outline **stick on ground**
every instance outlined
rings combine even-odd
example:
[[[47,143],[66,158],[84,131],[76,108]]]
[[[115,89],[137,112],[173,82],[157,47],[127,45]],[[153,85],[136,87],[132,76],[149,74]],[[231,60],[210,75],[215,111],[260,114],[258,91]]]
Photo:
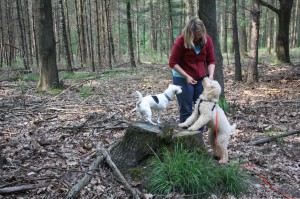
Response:
[[[104,160],[104,156],[102,155],[98,155],[95,161],[89,166],[89,170],[88,171],[84,176],[82,179],[78,180],[76,184],[70,189],[66,197],[66,199],[73,199],[78,195],[81,190],[82,189],[88,184],[93,175],[96,171],[100,163]],[[110,150],[115,147],[118,142],[116,143],[115,143],[111,146],[110,146],[108,150]],[[98,143],[97,150],[99,153],[100,151],[100,143]]]
[[[130,192],[131,192],[134,199],[140,199],[139,194],[137,190],[133,188],[132,187],[127,181],[123,175],[121,173],[113,161],[112,161],[110,156],[106,149],[100,145],[101,148],[100,148],[102,152],[105,157],[106,161],[109,165],[114,171],[117,175],[118,177]]]
[[[300,134],[300,130],[294,130],[296,131],[292,131],[285,133],[281,134],[270,137],[265,138],[255,141],[250,142],[249,144],[252,145],[257,145],[262,144],[273,141],[279,138],[285,137],[296,134]]]
[[[32,184],[17,186],[13,187],[9,187],[1,188],[0,190],[0,194],[6,194],[15,193],[19,192],[26,191],[33,189],[45,187],[49,186],[52,183],[46,183],[42,184]]]

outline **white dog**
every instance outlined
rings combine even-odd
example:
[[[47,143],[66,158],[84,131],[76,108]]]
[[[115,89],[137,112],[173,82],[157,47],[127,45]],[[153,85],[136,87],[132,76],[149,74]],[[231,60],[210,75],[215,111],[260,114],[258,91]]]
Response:
[[[181,87],[175,85],[169,84],[168,88],[163,93],[156,95],[152,96],[150,95],[143,97],[141,93],[137,90],[136,92],[138,96],[138,101],[136,104],[136,109],[141,115],[142,119],[146,116],[147,121],[154,125],[158,125],[156,123],[152,122],[151,117],[152,117],[152,113],[151,109],[157,110],[157,123],[161,123],[160,121],[160,117],[162,113],[162,111],[166,109],[168,105],[169,101],[173,99],[175,94],[179,94],[182,92]]]
[[[219,96],[221,93],[221,87],[218,82],[214,80],[210,80],[209,78],[205,77],[202,82],[203,86],[203,92],[200,96],[196,103],[194,110],[191,116],[183,123],[179,124],[180,127],[186,127],[191,126],[187,129],[190,131],[196,131],[205,125],[210,128],[209,137],[209,142],[212,147],[214,155],[220,157],[219,163],[224,164],[228,163],[228,152],[227,148],[229,143],[230,134],[234,132],[237,124],[230,125],[230,124],[223,110],[218,105]]]

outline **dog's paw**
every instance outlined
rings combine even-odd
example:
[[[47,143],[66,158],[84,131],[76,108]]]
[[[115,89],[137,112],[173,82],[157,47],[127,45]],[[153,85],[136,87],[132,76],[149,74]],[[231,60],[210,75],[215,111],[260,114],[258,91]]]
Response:
[[[220,161],[219,159],[219,164],[222,165],[227,165],[228,163],[228,161],[223,159],[221,159]]]
[[[186,127],[185,123],[179,123],[178,126],[181,127]]]
[[[191,131],[197,131],[199,130],[192,127],[189,127],[188,130]]]

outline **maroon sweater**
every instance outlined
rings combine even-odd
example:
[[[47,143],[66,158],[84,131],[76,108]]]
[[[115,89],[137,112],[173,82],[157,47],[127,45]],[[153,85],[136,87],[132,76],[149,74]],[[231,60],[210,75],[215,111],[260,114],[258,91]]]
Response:
[[[169,62],[169,66],[172,68],[177,64],[190,76],[196,80],[200,80],[204,77],[206,72],[206,68],[205,63],[208,65],[213,64],[215,64],[214,48],[213,43],[211,38],[208,34],[207,37],[207,42],[202,47],[201,45],[201,50],[199,54],[196,54],[195,50],[193,48],[189,49],[184,47],[184,40],[183,35],[180,35],[176,40],[174,43],[170,57]]]

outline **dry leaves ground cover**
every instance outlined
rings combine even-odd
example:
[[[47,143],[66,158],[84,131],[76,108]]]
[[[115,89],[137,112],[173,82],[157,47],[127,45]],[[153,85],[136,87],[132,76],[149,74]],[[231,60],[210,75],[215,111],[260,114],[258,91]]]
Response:
[[[135,106],[136,98],[135,91],[139,90],[143,94],[155,94],[163,91],[171,81],[170,69],[165,65],[141,65],[134,71],[120,69],[112,72],[99,74],[95,77],[77,81],[68,79],[62,79],[65,85],[65,90],[59,94],[49,93],[36,93],[36,82],[10,81],[0,81],[0,189],[10,187],[32,184],[46,186],[23,192],[5,195],[0,195],[0,198],[65,198],[69,190],[88,170],[89,165],[93,162],[98,154],[96,150],[97,142],[102,141],[107,147],[123,137],[129,122],[137,119],[137,114],[131,111]],[[229,66],[225,67],[225,92],[232,111],[228,116],[230,121],[237,123],[237,130],[232,136],[229,152],[230,161],[244,166],[252,176],[257,179],[251,186],[250,192],[239,198],[280,198],[289,197],[300,198],[300,138],[298,134],[260,145],[254,146],[248,142],[271,135],[300,129],[300,66],[265,66],[259,66],[260,76],[260,82],[249,86],[244,82],[234,82],[233,68]],[[101,163],[99,169],[93,176],[90,182],[80,193],[79,198],[130,198],[130,193],[105,163]],[[176,100],[173,100],[162,117],[162,121],[178,120],[178,109]],[[130,180],[131,185],[140,188],[140,182]]]

